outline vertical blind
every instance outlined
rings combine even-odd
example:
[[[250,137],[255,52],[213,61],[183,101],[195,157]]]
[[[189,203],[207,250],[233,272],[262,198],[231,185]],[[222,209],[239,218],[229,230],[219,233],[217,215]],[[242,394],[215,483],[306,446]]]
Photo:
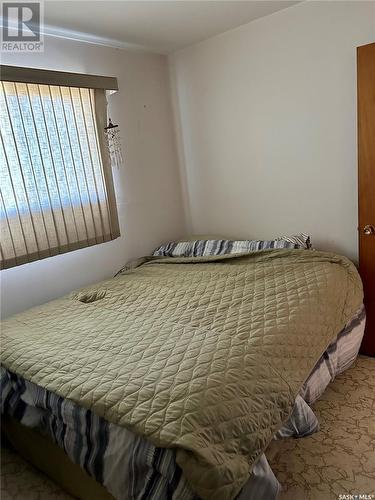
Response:
[[[98,89],[18,82],[0,81],[0,174],[1,268],[6,268],[110,240],[120,236],[110,164],[104,143],[103,132],[106,120],[106,107],[105,90]]]

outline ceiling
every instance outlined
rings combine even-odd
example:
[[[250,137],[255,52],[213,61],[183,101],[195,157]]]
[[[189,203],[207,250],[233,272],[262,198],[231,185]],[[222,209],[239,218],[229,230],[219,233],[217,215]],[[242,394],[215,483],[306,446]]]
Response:
[[[228,30],[296,4],[299,2],[282,0],[272,1],[265,0],[257,1],[217,0],[161,1],[129,1],[125,0],[109,1],[83,1],[79,0],[69,1],[50,0],[45,2],[45,32],[59,36],[64,36],[121,47],[132,47],[145,49],[164,54],[170,53]]]

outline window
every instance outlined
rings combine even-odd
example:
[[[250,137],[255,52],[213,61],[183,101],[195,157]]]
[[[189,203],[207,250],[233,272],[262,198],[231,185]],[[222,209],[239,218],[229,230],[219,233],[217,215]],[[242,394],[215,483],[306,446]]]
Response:
[[[97,81],[100,85],[113,78],[87,76],[61,73],[32,70],[25,74],[25,68],[3,67],[0,85],[0,170],[1,268],[7,268],[53,255],[111,240],[119,236],[119,231],[110,164],[104,141],[104,127],[106,123],[106,101],[104,88],[92,88]],[[4,77],[4,68],[11,68],[9,81]]]

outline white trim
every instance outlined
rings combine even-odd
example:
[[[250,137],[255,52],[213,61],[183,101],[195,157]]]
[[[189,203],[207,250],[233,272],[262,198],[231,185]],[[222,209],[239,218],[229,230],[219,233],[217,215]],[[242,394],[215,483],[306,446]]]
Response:
[[[138,44],[118,40],[94,35],[94,34],[76,31],[59,27],[44,24],[42,27],[41,32],[44,36],[48,36],[87,43],[104,46],[120,49],[141,52],[145,52],[164,55],[167,53],[156,49]],[[0,16],[0,27],[3,28],[3,20]],[[8,26],[12,26],[10,22]]]
[[[110,38],[98,36],[88,33],[71,30],[48,25],[44,25],[42,31],[45,36],[49,36],[77,41],[121,49],[143,52],[149,52],[161,54],[161,52],[149,47],[138,44],[126,42]]]

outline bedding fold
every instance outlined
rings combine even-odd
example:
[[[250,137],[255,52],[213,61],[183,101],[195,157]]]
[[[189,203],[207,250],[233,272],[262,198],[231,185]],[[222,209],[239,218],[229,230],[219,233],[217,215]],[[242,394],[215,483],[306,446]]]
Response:
[[[348,259],[333,254],[298,250],[279,250],[236,255],[190,258],[147,258],[124,270],[115,278],[70,294],[63,298],[22,313],[4,322],[2,329],[2,362],[7,369],[42,387],[93,411],[97,415],[146,437],[156,446],[176,449],[177,461],[194,491],[202,498],[233,499],[248,479],[253,465],[291,412],[298,392],[322,353],[362,304],[362,285],[355,267]]]

